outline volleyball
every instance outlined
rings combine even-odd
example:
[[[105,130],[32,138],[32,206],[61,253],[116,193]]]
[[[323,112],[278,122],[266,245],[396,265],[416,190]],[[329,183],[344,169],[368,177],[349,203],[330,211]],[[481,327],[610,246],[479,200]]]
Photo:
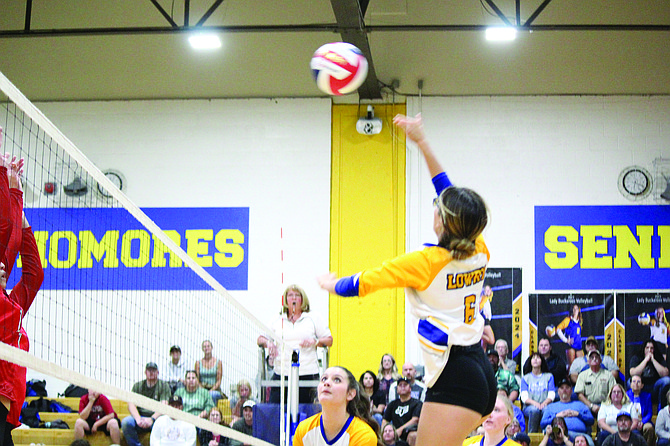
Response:
[[[642,312],[638,317],[638,322],[640,325],[647,326],[651,322],[651,318],[649,314],[645,312]]]
[[[368,70],[368,62],[360,49],[353,45],[345,42],[335,42],[326,44],[317,49],[312,58],[310,64],[317,87],[326,94],[337,96],[355,92],[365,81]]]
[[[546,325],[545,331],[546,335],[550,338],[554,336],[556,332],[556,329],[554,325],[548,325],[547,327]]]

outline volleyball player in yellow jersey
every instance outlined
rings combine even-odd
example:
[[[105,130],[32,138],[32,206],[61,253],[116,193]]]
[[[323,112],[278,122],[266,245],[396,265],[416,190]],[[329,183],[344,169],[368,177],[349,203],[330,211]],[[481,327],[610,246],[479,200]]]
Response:
[[[508,425],[515,419],[512,404],[506,397],[498,396],[495,403],[494,409],[488,418],[483,422],[482,427],[484,431],[484,435],[479,435],[468,438],[463,442],[463,446],[521,446],[516,442],[507,437],[505,432]]]
[[[326,370],[322,376],[317,390],[319,401],[322,407],[322,412],[310,417],[299,424],[293,439],[293,446],[381,446],[381,441],[379,435],[379,426],[370,413],[370,401],[350,371],[342,367],[331,367]]]
[[[421,150],[439,197],[434,201],[434,230],[439,240],[438,245],[431,245],[420,251],[409,253],[385,262],[379,267],[340,279],[333,273],[318,277],[321,288],[342,296],[363,296],[383,288],[407,287],[406,293],[414,316],[418,319],[417,334],[422,349],[426,383],[428,388],[418,427],[417,446],[460,446],[466,437],[493,408],[496,396],[496,382],[492,368],[479,344],[484,330],[484,319],[479,310],[480,295],[489,254],[481,235],[488,221],[487,208],[481,197],[472,190],[453,186],[434,155],[424,135],[421,117],[409,118],[398,114],[393,120]]]

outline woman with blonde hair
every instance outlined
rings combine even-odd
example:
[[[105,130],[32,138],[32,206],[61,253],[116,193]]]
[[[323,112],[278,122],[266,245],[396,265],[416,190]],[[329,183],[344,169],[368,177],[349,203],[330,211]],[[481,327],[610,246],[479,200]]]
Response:
[[[607,400],[603,402],[598,412],[597,421],[600,431],[598,435],[598,444],[601,444],[609,435],[617,432],[617,416],[620,411],[625,411],[631,414],[631,420],[639,419],[639,415],[634,404],[630,400],[626,394],[626,390],[622,385],[617,383],[610,388]]]
[[[388,397],[391,384],[401,377],[400,376],[394,357],[389,353],[387,353],[382,356],[379,367],[377,377],[379,381],[379,390],[384,396],[385,404],[388,404]]]
[[[463,446],[517,446],[518,444],[507,436],[506,431],[507,427],[515,420],[512,404],[508,398],[499,395],[496,399],[494,408],[490,415],[482,422],[483,435],[478,435],[468,438],[463,442]]]
[[[248,380],[244,378],[237,382],[236,390],[237,390],[235,399],[230,401],[231,407],[232,405],[231,412],[232,417],[231,426],[236,421],[242,417],[242,409],[243,405],[247,400],[252,399],[251,392],[252,394],[252,389],[251,384]]]
[[[581,333],[582,333],[583,321],[581,309],[579,305],[575,304],[571,307],[570,313],[556,328],[556,334],[563,342],[567,344],[566,353],[567,366],[570,367],[576,356],[583,356]]]
[[[301,380],[315,381],[319,380],[319,371],[317,353],[317,347],[328,347],[332,345],[333,339],[327,324],[319,315],[311,311],[308,297],[304,290],[297,285],[290,285],[285,290],[282,296],[282,308],[279,316],[269,325],[273,330],[272,334],[258,336],[257,344],[269,350],[270,356],[274,357],[274,371],[273,380],[280,380],[282,375],[287,379],[291,369],[291,355],[294,349],[299,349],[300,368],[299,372]],[[313,389],[309,387],[299,387],[299,403],[313,403]],[[280,403],[280,392],[278,387],[271,387],[270,403]],[[281,340],[285,343],[284,354],[280,356]]]

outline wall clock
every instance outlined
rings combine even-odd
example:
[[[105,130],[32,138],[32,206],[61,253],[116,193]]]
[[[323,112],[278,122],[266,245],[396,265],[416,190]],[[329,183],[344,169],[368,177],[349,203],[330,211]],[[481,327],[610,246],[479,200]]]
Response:
[[[619,174],[618,185],[619,189],[623,196],[632,201],[637,201],[646,198],[651,192],[653,188],[653,180],[651,175],[645,168],[638,166],[628,166]]]
[[[116,186],[121,190],[124,191],[126,184],[126,180],[123,174],[116,170],[112,169],[108,169],[103,171],[104,175]],[[111,198],[112,194],[105,189],[102,185],[98,183],[97,186],[97,190],[100,195],[105,198]]]

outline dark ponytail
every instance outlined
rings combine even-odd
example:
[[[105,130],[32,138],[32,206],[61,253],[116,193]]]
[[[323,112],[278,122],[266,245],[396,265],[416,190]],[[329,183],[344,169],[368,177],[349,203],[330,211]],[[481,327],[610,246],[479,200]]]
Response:
[[[374,418],[372,417],[370,407],[370,400],[363,388],[356,380],[353,374],[346,368],[337,366],[347,374],[348,384],[348,390],[355,390],[356,394],[353,399],[348,402],[346,410],[348,414],[359,418],[366,422],[371,427],[377,438],[377,442],[378,446],[383,446],[383,444],[380,433],[380,427]]]
[[[451,252],[453,258],[457,260],[463,260],[473,255],[476,250],[475,242],[488,223],[488,211],[485,203],[481,196],[471,189],[450,186],[441,193],[436,202],[444,230],[438,244]]]

